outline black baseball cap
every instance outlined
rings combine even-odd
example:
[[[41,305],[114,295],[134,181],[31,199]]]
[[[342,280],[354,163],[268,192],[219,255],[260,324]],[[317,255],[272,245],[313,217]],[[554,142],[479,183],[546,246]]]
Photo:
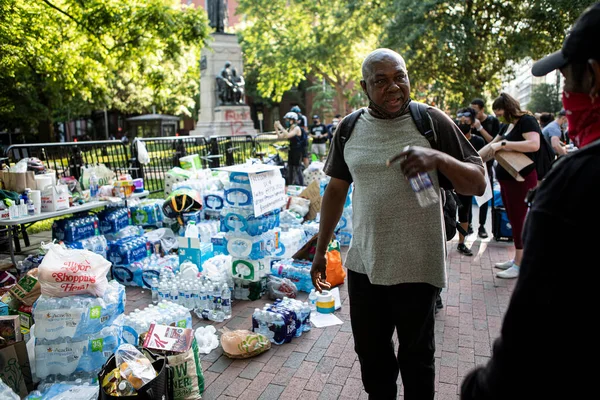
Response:
[[[562,49],[545,57],[534,64],[532,68],[532,74],[535,76],[543,76],[554,70],[559,69],[574,61],[586,61],[589,59],[595,59],[600,61],[600,1],[585,10],[576,21],[572,29],[564,41]]]

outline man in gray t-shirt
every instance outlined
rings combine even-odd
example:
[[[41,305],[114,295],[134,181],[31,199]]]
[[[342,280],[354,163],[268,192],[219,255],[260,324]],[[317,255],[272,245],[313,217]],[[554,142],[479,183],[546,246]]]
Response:
[[[396,398],[398,372],[402,374],[405,400],[434,398],[434,310],[437,293],[445,284],[445,239],[441,203],[421,208],[407,179],[428,171],[437,193],[440,186],[452,185],[457,192],[467,195],[481,195],[486,187],[483,162],[456,125],[440,110],[429,106],[427,115],[436,134],[436,150],[432,149],[428,141],[419,131],[408,110],[410,85],[405,64],[401,56],[392,50],[378,49],[363,61],[361,85],[370,102],[369,107],[358,119],[350,137],[339,129],[345,122],[339,123],[324,170],[331,178],[322,201],[319,238],[311,273],[315,287],[320,290],[329,286],[326,282],[325,252],[342,212],[349,185],[354,182],[353,205],[353,238],[346,262],[350,303],[350,313],[355,346],[361,365],[363,383],[370,398]],[[396,357],[392,342],[393,331],[397,331],[400,346]]]
[[[542,133],[544,137],[548,142],[551,146],[553,150],[555,155],[561,156],[567,154],[567,149],[561,144],[562,134],[562,128],[567,122],[566,114],[565,110],[561,110],[556,119],[548,124],[543,128]]]

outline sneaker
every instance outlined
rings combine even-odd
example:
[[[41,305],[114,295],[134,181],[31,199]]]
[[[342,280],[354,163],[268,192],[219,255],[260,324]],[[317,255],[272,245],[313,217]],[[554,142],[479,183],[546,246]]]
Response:
[[[462,254],[467,256],[471,256],[473,255],[472,251],[468,248],[466,246],[464,243],[459,243],[457,247],[458,252]]]
[[[515,264],[514,263],[511,267],[503,271],[498,272],[496,275],[498,278],[509,279],[513,279],[518,277],[519,275],[519,268],[520,267]]]
[[[514,263],[514,260],[509,260],[509,261],[501,263],[497,263],[495,264],[495,268],[503,270],[506,270],[512,267]]]
[[[480,226],[478,230],[478,236],[483,239],[489,238],[488,237],[488,235],[486,231],[484,226]]]

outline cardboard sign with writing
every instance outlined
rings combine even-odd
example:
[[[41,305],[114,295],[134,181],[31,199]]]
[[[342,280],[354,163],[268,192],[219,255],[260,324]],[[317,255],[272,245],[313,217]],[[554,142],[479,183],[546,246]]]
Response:
[[[319,212],[320,212],[322,199],[320,193],[320,185],[319,181],[313,181],[305,190],[301,192],[300,197],[306,198],[310,200],[309,212],[305,217],[305,221],[314,220]]]
[[[253,198],[254,214],[255,216],[259,216],[284,206],[286,201],[285,188],[285,181],[278,170],[276,170],[258,173],[248,173]]]

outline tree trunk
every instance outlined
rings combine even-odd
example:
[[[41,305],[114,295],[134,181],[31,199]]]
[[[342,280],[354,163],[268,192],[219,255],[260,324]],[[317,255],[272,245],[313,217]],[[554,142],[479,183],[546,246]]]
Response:
[[[344,95],[344,87],[345,86],[337,84],[339,85],[335,85],[336,97],[336,113],[341,115],[344,116],[347,114],[347,100],[345,96]]]
[[[51,143],[55,141],[54,129],[54,125],[51,119],[47,118],[39,121],[38,125],[38,129],[39,139],[41,143]]]

